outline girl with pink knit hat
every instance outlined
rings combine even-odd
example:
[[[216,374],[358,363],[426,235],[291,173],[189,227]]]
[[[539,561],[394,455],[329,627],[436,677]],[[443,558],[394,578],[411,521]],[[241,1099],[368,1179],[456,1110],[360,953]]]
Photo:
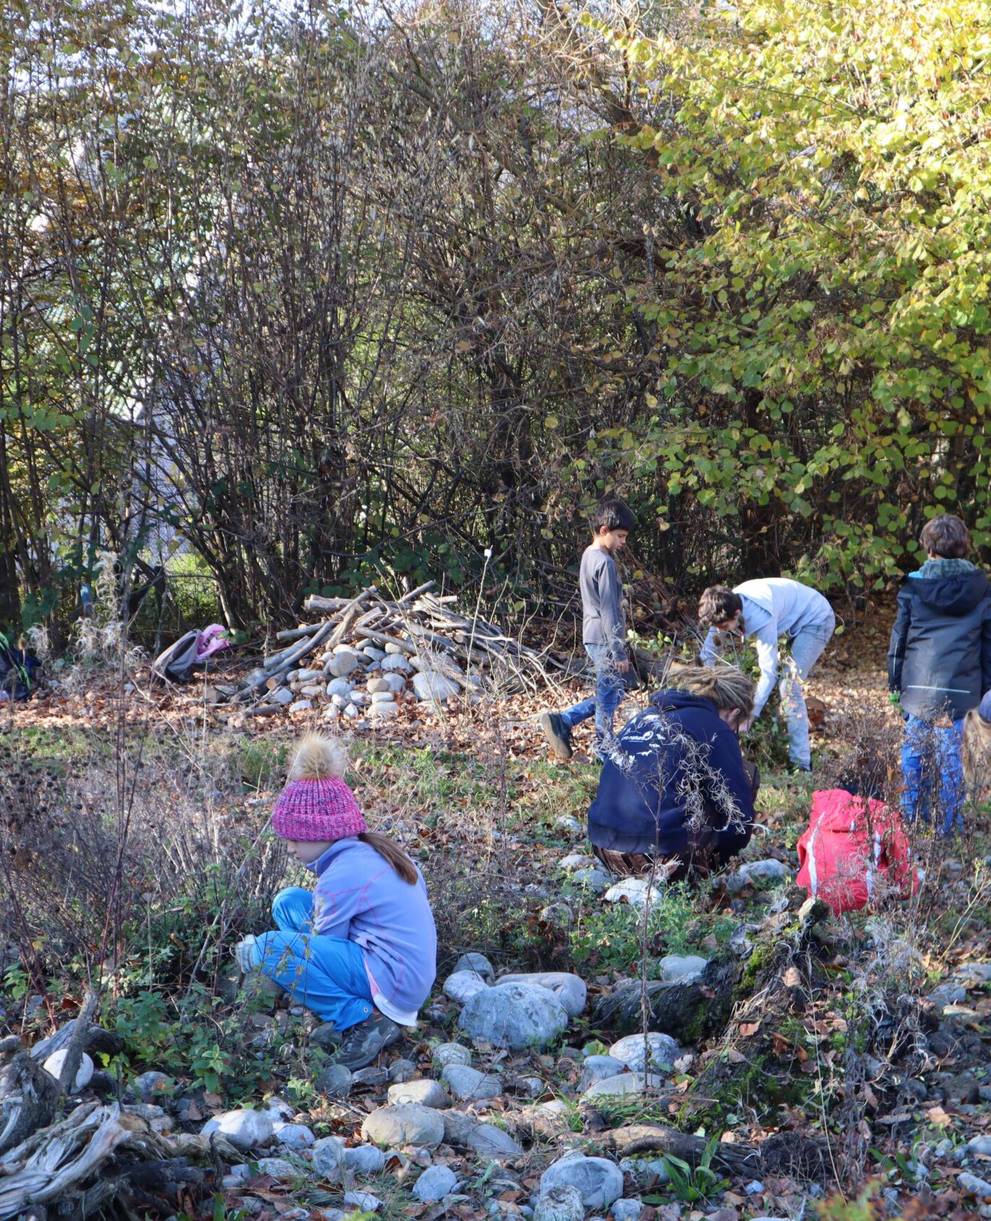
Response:
[[[436,975],[436,931],[422,875],[410,858],[389,837],[369,831],[352,791],[342,779],[347,757],[336,742],[311,734],[301,741],[290,769],[288,782],[276,802],[271,823],[277,835],[286,840],[297,859],[318,876],[314,892],[294,886],[280,891],[272,905],[277,929],[242,941],[235,950],[242,972],[261,971],[344,1036],[334,1059],[352,1069],[363,1067],[400,1036],[402,1026],[415,1026],[418,1010],[429,994]]]

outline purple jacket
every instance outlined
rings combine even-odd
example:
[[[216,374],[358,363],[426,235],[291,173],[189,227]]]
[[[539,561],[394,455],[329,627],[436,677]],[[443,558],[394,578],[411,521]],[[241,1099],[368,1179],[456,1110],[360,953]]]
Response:
[[[314,931],[320,935],[350,940],[361,946],[374,1001],[381,1011],[401,1024],[414,1025],[417,1011],[429,995],[436,976],[436,930],[422,874],[414,886],[402,880],[389,863],[373,847],[354,836],[338,840],[310,866],[318,878],[314,893]]]

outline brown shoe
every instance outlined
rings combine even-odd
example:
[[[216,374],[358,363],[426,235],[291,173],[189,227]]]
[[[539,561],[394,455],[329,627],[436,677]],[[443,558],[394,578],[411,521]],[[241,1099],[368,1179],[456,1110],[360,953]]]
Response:
[[[552,712],[543,712],[538,717],[538,725],[554,750],[556,757],[564,761],[570,760],[573,754],[570,729],[564,722],[560,714]]]

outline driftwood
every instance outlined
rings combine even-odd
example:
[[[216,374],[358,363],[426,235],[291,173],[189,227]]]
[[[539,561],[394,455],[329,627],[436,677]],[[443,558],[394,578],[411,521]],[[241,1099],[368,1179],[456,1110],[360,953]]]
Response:
[[[616,1129],[602,1136],[602,1141],[622,1158],[648,1152],[654,1152],[679,1158],[691,1165],[700,1164],[708,1143],[705,1138],[687,1134],[667,1126],[647,1124],[635,1124]],[[717,1144],[712,1157],[712,1165],[717,1171],[736,1175],[753,1174],[760,1169],[760,1152],[752,1146],[732,1144]]]
[[[54,1116],[62,1092],[56,1079],[41,1068],[27,1052],[19,1049],[19,1042],[15,1037],[4,1041],[4,1048],[0,1053],[0,1168],[7,1151],[19,1145],[40,1127],[48,1125]]]
[[[352,598],[309,596],[303,608],[315,620],[277,633],[275,639],[286,646],[263,659],[237,689],[212,691],[214,707],[229,703],[243,705],[246,715],[268,716],[293,702],[291,695],[304,681],[317,685],[331,673],[325,667],[334,649],[345,642],[388,646],[412,660],[417,668],[437,672],[453,681],[462,690],[468,690],[467,672],[477,680],[509,690],[537,692],[556,679],[572,675],[577,669],[571,662],[529,648],[481,616],[460,614],[455,608],[456,595],[437,595],[430,580],[391,601],[371,585]],[[315,669],[314,678],[293,678],[300,670]]]
[[[711,1158],[711,1164],[718,1172],[737,1176],[750,1175],[757,1177],[773,1174],[785,1174],[824,1182],[830,1174],[827,1148],[823,1142],[796,1132],[780,1132],[772,1135],[758,1145],[739,1143],[716,1143]],[[623,1158],[651,1152],[679,1158],[691,1166],[700,1165],[709,1143],[705,1138],[688,1134],[663,1125],[635,1124],[616,1129],[602,1136],[603,1143]]]
[[[168,1198],[170,1185],[199,1180],[204,1176],[186,1166],[186,1158],[240,1160],[242,1155],[223,1138],[184,1135],[172,1138],[155,1133],[138,1113],[120,1104],[81,1103],[62,1121],[42,1127],[0,1157],[0,1221],[25,1215],[31,1207],[56,1203],[67,1207],[71,1215],[85,1217],[97,1212],[117,1196],[147,1199],[150,1190]]]

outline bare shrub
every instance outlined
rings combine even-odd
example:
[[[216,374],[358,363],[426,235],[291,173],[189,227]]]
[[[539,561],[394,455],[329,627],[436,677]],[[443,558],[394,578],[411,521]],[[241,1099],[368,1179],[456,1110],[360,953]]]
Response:
[[[108,752],[95,734],[68,774],[21,751],[0,780],[0,846],[5,893],[0,914],[12,932],[35,989],[43,991],[44,978],[62,971],[117,992],[133,986],[186,986],[195,978],[214,983],[231,938],[268,920],[268,904],[286,865],[280,842],[265,833],[269,811],[245,818],[236,744],[223,740],[207,749],[180,736],[151,746],[143,735],[126,735]]]

